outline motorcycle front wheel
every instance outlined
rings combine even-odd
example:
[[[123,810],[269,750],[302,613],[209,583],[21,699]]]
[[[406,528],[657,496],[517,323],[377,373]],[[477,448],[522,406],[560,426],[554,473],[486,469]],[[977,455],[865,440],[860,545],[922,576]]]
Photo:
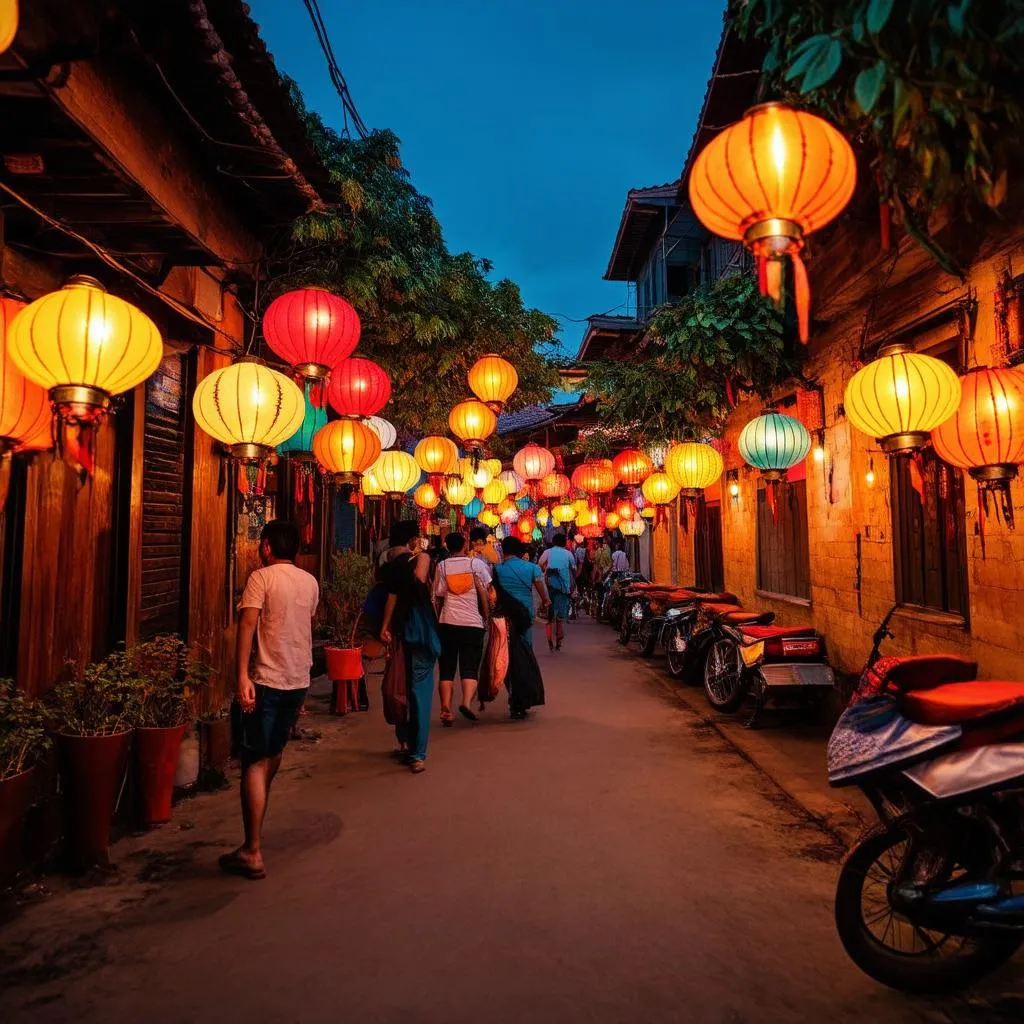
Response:
[[[734,712],[740,708],[747,694],[747,684],[745,680],[738,648],[732,640],[720,639],[714,642],[708,652],[704,667],[704,687],[707,700],[715,710],[725,714]]]
[[[906,993],[924,994],[957,990],[973,984],[1011,958],[1024,940],[1014,933],[956,936],[913,924],[892,905],[889,893],[911,844],[907,833],[878,826],[863,837],[844,863],[837,886],[835,916],[838,933],[847,954],[862,971],[880,983]],[[965,867],[951,862],[945,870],[947,878],[957,876]]]
[[[632,638],[632,625],[631,606],[627,605],[623,611],[619,633],[619,642],[624,646],[628,646]]]

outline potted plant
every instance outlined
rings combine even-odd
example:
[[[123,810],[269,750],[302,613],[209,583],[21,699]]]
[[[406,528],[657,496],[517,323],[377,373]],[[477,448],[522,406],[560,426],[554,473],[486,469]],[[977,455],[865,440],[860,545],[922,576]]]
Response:
[[[195,721],[197,695],[209,682],[210,668],[176,635],[161,635],[137,645],[127,652],[128,663],[140,686],[139,716],[135,737],[135,753],[138,772],[140,816],[144,824],[151,826],[165,823],[170,820],[174,784],[180,749],[186,731]]]
[[[332,713],[342,715],[357,708],[359,702],[358,687],[363,675],[362,654],[361,646],[355,640],[361,609],[372,583],[370,559],[352,552],[341,552],[332,554],[330,574],[321,589],[320,617],[327,639],[324,647],[327,676],[333,682]]]
[[[0,679],[0,880],[11,877],[20,865],[24,821],[33,798],[34,769],[49,749],[51,742],[45,730],[45,714],[40,704],[17,689],[11,679]]]
[[[87,664],[84,668],[69,666],[73,677],[56,685],[46,697],[45,702],[57,736],[61,783],[68,813],[68,844],[73,866],[81,871],[96,866],[109,867],[109,847],[110,824],[124,776],[130,740],[139,716],[141,688],[125,651],[116,651],[99,662]]]

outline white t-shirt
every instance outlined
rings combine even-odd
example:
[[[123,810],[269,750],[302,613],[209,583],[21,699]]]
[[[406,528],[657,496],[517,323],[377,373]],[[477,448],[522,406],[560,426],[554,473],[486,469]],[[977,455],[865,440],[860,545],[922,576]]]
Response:
[[[251,677],[254,683],[282,690],[302,689],[309,686],[312,663],[312,618],[319,602],[319,587],[315,577],[290,562],[281,562],[255,570],[249,577],[239,607],[259,609],[260,613],[256,631],[256,650]]]
[[[616,550],[612,555],[612,567],[613,571],[624,572],[629,570],[629,561],[627,556],[623,550]]]
[[[435,578],[434,595],[444,599],[439,620],[441,624],[483,628],[483,623],[476,586],[471,587],[465,594],[457,594],[449,590],[446,581],[449,574],[453,575],[464,574],[472,572],[485,588],[491,584],[491,575],[486,561],[482,557],[451,556],[438,564]]]

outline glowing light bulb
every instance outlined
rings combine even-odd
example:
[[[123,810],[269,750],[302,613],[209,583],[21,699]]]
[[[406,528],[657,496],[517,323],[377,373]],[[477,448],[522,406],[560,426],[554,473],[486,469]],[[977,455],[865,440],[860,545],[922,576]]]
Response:
[[[776,124],[773,132],[771,145],[773,161],[777,172],[780,178],[784,176],[786,161],[786,146],[785,139],[781,130],[780,126]]]
[[[824,461],[825,454],[823,446],[817,445],[813,451],[813,457],[815,462],[820,463]]]
[[[875,481],[875,474],[873,466],[873,458],[869,462],[869,467],[865,477],[865,481],[868,488],[873,488]]]
[[[906,377],[897,377],[894,383],[896,396],[900,399],[906,399],[910,393],[909,385]]]
[[[734,498],[738,497],[740,492],[740,488],[737,482],[733,482],[730,486],[729,491],[730,495]]]

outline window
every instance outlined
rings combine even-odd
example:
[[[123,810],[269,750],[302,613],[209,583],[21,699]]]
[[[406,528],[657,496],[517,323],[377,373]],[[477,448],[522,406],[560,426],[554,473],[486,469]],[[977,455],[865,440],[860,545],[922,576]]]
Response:
[[[967,612],[965,519],[962,474],[942,461],[930,449],[925,451],[919,477],[915,480],[914,465],[908,457],[892,457],[891,475],[896,600],[900,603],[966,616]]]
[[[757,502],[757,589],[764,592],[806,600],[810,599],[810,580],[806,490],[806,480],[783,481],[775,485],[776,510],[773,516],[766,483],[759,486]]]
[[[721,505],[719,501],[706,502],[701,496],[697,501],[694,538],[695,584],[705,591],[720,592],[724,590],[724,565],[722,539]]]

